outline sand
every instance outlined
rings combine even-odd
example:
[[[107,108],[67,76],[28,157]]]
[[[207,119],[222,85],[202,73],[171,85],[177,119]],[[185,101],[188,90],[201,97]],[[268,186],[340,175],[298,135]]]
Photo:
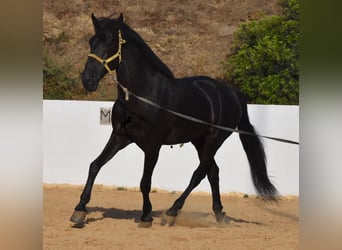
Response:
[[[243,198],[242,194],[222,194],[222,203],[231,223],[226,224],[217,224],[211,208],[211,195],[207,193],[194,193],[190,195],[176,221],[174,226],[162,226],[162,220],[165,210],[170,207],[180,193],[158,190],[151,193],[151,201],[153,205],[153,214],[154,220],[151,228],[139,228],[138,224],[141,213],[142,203],[141,193],[135,189],[126,189],[95,185],[93,190],[92,199],[88,205],[87,223],[81,228],[77,228],[69,220],[75,206],[78,202],[83,186],[61,185],[44,185],[44,204],[43,249],[173,249],[285,249],[299,249],[299,204],[298,197],[282,197],[278,204],[268,204],[257,198],[253,197]]]

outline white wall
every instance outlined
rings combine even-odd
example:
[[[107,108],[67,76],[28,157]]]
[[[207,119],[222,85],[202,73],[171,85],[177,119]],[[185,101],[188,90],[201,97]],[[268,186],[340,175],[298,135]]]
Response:
[[[57,183],[84,184],[87,178],[89,163],[95,159],[102,150],[111,132],[111,125],[100,125],[100,107],[112,107],[113,102],[67,101],[61,101],[43,100],[43,116],[44,138],[43,152],[44,158],[43,179],[44,183]],[[152,186],[172,191],[181,191],[185,189],[193,172],[199,163],[195,149],[191,144],[187,143],[181,148],[176,145],[171,149],[169,145],[162,147],[157,165],[152,180]],[[251,194],[255,194],[251,180],[248,162],[237,134],[233,134],[225,142],[219,150],[215,158],[220,168],[220,184],[221,192],[241,192]],[[299,195],[299,145],[287,144],[264,139],[264,144],[267,157],[269,176],[282,195]],[[249,105],[248,110],[251,122],[260,134],[299,141],[299,111],[298,106],[258,105]],[[107,185],[131,187],[138,187],[142,175],[144,154],[136,145],[131,144],[120,152],[101,169],[95,183]],[[210,187],[206,178],[194,191],[210,191]]]

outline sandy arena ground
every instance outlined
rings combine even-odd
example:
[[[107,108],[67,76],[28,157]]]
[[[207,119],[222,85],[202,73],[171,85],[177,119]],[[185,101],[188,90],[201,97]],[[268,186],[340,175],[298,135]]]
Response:
[[[157,190],[151,194],[154,221],[152,228],[138,228],[138,223],[141,212],[142,200],[140,192],[133,190],[121,190],[111,187],[95,185],[93,191],[92,199],[88,205],[88,211],[87,222],[83,228],[75,228],[69,219],[82,191],[82,186],[60,185],[44,185],[44,202],[43,249],[164,249],[249,249],[253,250],[258,249],[299,249],[299,210],[298,197],[284,197],[280,200],[279,205],[267,204],[256,198],[243,198],[242,195],[222,194],[222,201],[224,210],[231,219],[230,224],[220,225],[216,224],[214,216],[211,210],[211,195],[206,193],[193,193],[186,202],[173,227],[161,225],[163,213],[180,194]]]

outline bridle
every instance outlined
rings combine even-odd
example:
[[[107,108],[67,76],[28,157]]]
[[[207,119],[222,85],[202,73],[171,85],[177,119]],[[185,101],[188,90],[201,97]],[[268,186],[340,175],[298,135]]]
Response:
[[[122,44],[126,43],[126,40],[123,39],[121,35],[121,30],[118,30],[118,35],[119,39],[118,44],[118,49],[116,53],[112,56],[106,59],[102,59],[102,58],[93,53],[88,54],[88,57],[90,57],[96,60],[104,66],[110,75],[113,75],[113,73],[116,73],[116,69],[111,70],[108,64],[118,58],[119,60],[119,65],[121,61],[121,50]]]
[[[106,59],[103,59],[95,54],[96,53],[89,53],[88,56],[94,59],[103,65],[110,75],[115,83],[124,91],[125,95],[125,100],[128,101],[129,99],[129,92],[127,88],[126,88],[121,84],[120,84],[116,78],[114,73],[116,73],[116,69],[111,70],[108,64],[118,58],[119,60],[119,65],[121,61],[121,49],[123,44],[127,41],[123,39],[121,34],[121,30],[118,30],[118,48],[117,52],[113,55]]]

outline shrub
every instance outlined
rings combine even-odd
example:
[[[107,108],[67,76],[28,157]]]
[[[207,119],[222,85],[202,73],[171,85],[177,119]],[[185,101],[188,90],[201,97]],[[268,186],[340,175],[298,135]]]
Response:
[[[298,0],[286,0],[281,2],[283,9],[282,15],[266,17],[256,21],[252,21],[241,24],[234,35],[233,46],[233,53],[228,59],[228,63],[224,64],[224,77],[243,92],[248,95],[250,103],[268,104],[298,104],[299,100],[299,48],[298,44],[299,34],[299,7]]]
[[[68,73],[67,67],[62,67],[52,62],[48,57],[44,56],[43,59],[43,99],[73,99],[73,95],[74,95],[77,89],[77,79],[68,76],[67,71]]]

